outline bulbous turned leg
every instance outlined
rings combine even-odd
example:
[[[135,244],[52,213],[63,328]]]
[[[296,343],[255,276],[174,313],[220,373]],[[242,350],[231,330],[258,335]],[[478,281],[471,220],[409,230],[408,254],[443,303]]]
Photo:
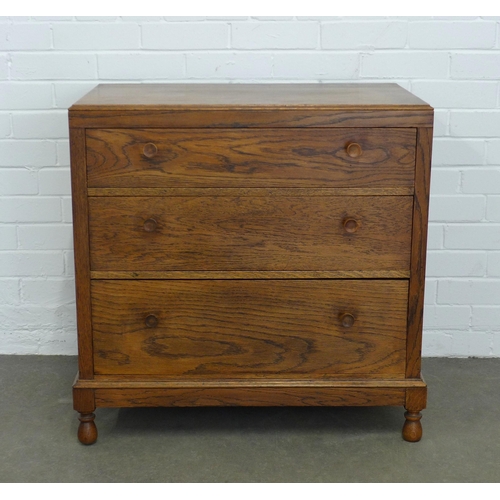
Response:
[[[81,443],[86,445],[90,445],[94,443],[97,439],[98,435],[97,428],[94,421],[95,417],[95,413],[80,413],[78,419],[79,417],[80,422],[78,430],[78,438]]]
[[[422,416],[420,412],[405,411],[405,421],[402,433],[404,440],[411,442],[417,442],[421,440],[422,434],[422,426],[420,420]]]

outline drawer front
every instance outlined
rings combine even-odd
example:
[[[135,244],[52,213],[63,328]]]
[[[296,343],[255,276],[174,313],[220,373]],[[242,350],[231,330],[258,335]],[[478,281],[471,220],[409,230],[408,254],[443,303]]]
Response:
[[[407,280],[180,280],[168,281],[130,280],[94,280],[91,285],[94,340],[94,366],[96,374],[122,374],[180,376],[257,376],[268,375],[289,377],[294,374],[317,376],[351,376],[371,374],[390,377],[404,377],[406,349]]]
[[[356,187],[413,186],[414,178],[416,129],[390,129],[351,128],[347,129],[282,129],[278,130],[246,129],[189,129],[185,130],[131,129],[92,129],[86,131],[86,150],[89,187]]]
[[[95,271],[194,271],[198,270],[269,271],[314,270],[341,271],[360,270],[409,270],[411,232],[412,196],[345,197],[320,196],[312,197],[187,197],[150,198],[134,197],[97,197],[89,199],[91,267]]]

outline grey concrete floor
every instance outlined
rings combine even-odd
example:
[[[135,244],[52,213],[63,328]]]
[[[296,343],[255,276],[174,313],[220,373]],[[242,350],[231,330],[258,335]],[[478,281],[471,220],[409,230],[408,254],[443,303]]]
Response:
[[[429,387],[429,406],[423,413],[424,437],[420,443],[407,443],[401,439],[404,408],[206,408],[96,409],[99,438],[96,444],[86,447],[77,442],[77,417],[72,409],[71,388],[77,365],[75,357],[53,356],[0,356],[0,482],[440,482],[500,482],[500,359],[423,359],[423,373]]]

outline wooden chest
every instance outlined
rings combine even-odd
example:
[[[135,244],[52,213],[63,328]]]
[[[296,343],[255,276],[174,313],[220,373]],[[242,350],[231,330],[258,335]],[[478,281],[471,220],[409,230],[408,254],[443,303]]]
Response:
[[[433,114],[431,107],[395,84],[145,85],[99,85],[69,110],[76,270],[79,370],[74,386],[74,409],[80,413],[79,440],[88,445],[98,439],[93,412],[96,407],[250,405],[400,405],[406,408],[403,437],[410,442],[421,438],[420,412],[426,405],[426,388],[420,368],[428,204]]]

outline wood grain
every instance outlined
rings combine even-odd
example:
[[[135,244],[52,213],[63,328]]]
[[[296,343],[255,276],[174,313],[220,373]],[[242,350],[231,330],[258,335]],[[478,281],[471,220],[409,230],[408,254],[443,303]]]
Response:
[[[87,162],[89,187],[287,187],[352,187],[413,186],[415,158],[415,129],[386,129],[352,128],[329,130],[289,129],[265,130],[221,130],[199,129],[182,130],[132,129],[109,129],[87,130]],[[354,159],[347,154],[346,147],[351,142],[357,142],[362,148],[362,154]],[[147,143],[153,143],[159,151],[152,159],[145,156],[143,150]]]
[[[382,270],[356,271],[358,270],[346,271],[341,270],[335,271],[145,271],[138,270],[134,271],[91,271],[91,279],[151,279],[155,280],[186,279],[337,279],[342,278],[355,279],[363,278],[367,279],[386,278],[394,279],[409,278],[410,274],[409,270]]]
[[[80,378],[92,378],[93,372],[92,329],[90,295],[90,265],[88,208],[85,154],[85,129],[71,128],[70,135],[71,175],[74,248],[76,295],[76,303],[78,338],[78,359]]]
[[[417,140],[417,154],[415,188],[413,210],[412,233],[411,272],[408,301],[408,329],[407,352],[407,368],[406,373],[407,377],[416,378],[420,376],[421,364],[421,355],[423,320],[426,258],[427,248],[427,237],[431,166],[432,138],[432,129],[418,129]]]
[[[153,271],[197,271],[233,270],[278,271],[322,270],[364,271],[409,270],[412,197],[276,197],[201,197],[153,198],[129,197],[89,199],[91,266],[93,271]],[[354,234],[346,232],[342,222],[347,217],[353,217],[359,221],[360,227]],[[144,222],[151,218],[157,222],[157,229],[151,233],[144,230]]]
[[[103,188],[88,188],[88,195],[98,197],[127,196],[132,197],[136,196],[145,197],[198,196],[253,196],[257,197],[282,196],[307,196],[311,197],[320,196],[412,196],[414,193],[413,184],[412,186],[386,187],[336,188],[220,188],[216,187],[212,188]]]
[[[95,364],[97,374],[145,374],[198,376],[206,374],[219,374],[224,377],[240,374],[261,377],[279,373],[321,375],[377,373],[404,376],[406,337],[406,281],[320,280],[246,280],[92,281]],[[339,317],[346,311],[355,317],[354,325],[348,329],[342,326]],[[148,329],[144,319],[151,313],[158,317],[158,327]]]
[[[279,390],[270,388],[208,388],[186,389],[96,389],[96,402],[99,407],[174,407],[197,406],[367,406],[390,405],[398,406],[404,404],[405,389],[391,388],[350,389],[320,388],[280,388]]]

